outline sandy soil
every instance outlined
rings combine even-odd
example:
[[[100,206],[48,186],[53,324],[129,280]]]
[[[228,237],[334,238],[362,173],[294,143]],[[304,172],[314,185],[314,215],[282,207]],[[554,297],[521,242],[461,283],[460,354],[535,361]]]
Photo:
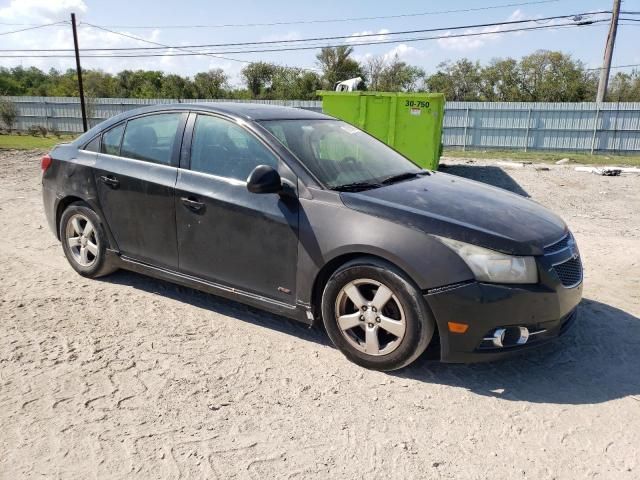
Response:
[[[57,241],[47,227],[41,205],[38,154],[3,151],[0,160],[0,478],[180,478],[509,479],[640,479],[640,176],[611,178],[574,173],[571,167],[501,169],[491,162],[448,160],[450,172],[505,187],[531,197],[563,216],[576,234],[586,267],[584,301],[580,308],[581,318],[571,333],[544,348],[510,361],[480,365],[439,365],[423,359],[397,374],[370,372],[349,363],[334,349],[321,329],[313,329],[215,297],[124,271],[99,281],[83,280],[68,266]]]

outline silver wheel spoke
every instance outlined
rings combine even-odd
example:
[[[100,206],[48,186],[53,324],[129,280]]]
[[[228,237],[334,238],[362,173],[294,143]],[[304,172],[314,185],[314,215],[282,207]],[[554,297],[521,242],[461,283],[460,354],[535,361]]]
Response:
[[[379,311],[383,310],[382,309],[387,303],[391,298],[393,294],[389,288],[384,285],[380,285],[371,303]]]
[[[73,217],[75,218],[72,218],[71,223],[74,230],[74,233],[79,236],[82,234],[83,230],[80,225],[79,219],[77,217]]]
[[[350,283],[343,289],[349,298],[358,309],[361,309],[363,305],[365,305],[366,301],[362,296],[358,288],[354,283]]]
[[[98,248],[96,244],[89,242],[87,242],[86,248],[92,255],[97,256],[98,254]]]
[[[86,265],[87,264],[89,263],[88,256],[88,251],[87,247],[81,247],[80,250],[80,259],[81,263]]]
[[[378,354],[380,350],[380,347],[377,332],[377,328],[373,327],[373,328],[366,328],[365,349],[366,353],[374,354]]]
[[[69,247],[71,248],[80,246],[80,237],[72,237],[67,239]]]
[[[384,316],[380,316],[380,320],[379,327],[396,336],[397,337],[402,337],[405,331],[405,327],[403,322],[399,320],[395,320]]]
[[[84,228],[83,232],[82,232],[85,237],[89,238],[89,237],[93,232],[93,225],[88,221],[87,221]]]
[[[352,314],[346,314],[338,317],[338,324],[342,330],[347,330],[355,327],[364,323],[360,321],[360,316],[361,316],[360,312],[356,312]]]

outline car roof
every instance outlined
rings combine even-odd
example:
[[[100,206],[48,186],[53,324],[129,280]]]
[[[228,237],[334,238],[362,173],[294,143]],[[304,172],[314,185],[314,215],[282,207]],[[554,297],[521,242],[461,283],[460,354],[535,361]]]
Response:
[[[292,107],[255,103],[219,102],[201,102],[197,103],[181,104],[195,110],[218,112],[238,116],[250,120],[300,119],[331,119],[333,118],[318,112],[303,108]]]
[[[100,132],[123,120],[136,115],[173,110],[188,110],[204,112],[218,113],[250,121],[285,120],[335,120],[334,118],[308,109],[257,103],[223,102],[192,102],[188,103],[157,104],[129,110],[106,120],[97,125],[76,139],[72,144],[80,145],[91,139]]]
[[[282,119],[332,119],[332,117],[307,109],[256,103],[224,102],[194,102],[190,103],[183,103],[161,104],[153,105],[128,111],[117,117],[124,118],[143,113],[152,113],[156,111],[179,110],[188,110],[219,113],[254,121]]]

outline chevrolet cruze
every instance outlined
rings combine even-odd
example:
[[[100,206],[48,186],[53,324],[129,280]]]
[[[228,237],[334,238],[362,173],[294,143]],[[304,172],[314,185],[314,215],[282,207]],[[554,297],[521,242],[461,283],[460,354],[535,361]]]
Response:
[[[540,344],[565,332],[574,320],[582,289],[582,264],[574,238],[560,218],[533,201],[491,186],[438,172],[424,170],[378,140],[342,121],[307,110],[251,104],[167,104],[134,110],[104,121],[69,144],[59,145],[42,159],[44,208],[50,227],[55,233],[71,266],[81,275],[93,278],[124,268],[216,294],[310,324],[321,321],[333,343],[352,361],[369,369],[392,370],[408,365],[430,346],[444,362],[468,362],[496,359]]]

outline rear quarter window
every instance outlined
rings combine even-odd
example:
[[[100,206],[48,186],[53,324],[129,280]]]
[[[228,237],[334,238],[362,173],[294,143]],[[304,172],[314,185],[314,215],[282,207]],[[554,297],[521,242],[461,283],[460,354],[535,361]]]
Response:
[[[89,142],[88,143],[84,145],[83,150],[93,152],[99,152],[100,150],[100,136],[97,136]]]
[[[102,139],[101,152],[112,155],[120,155],[120,146],[122,137],[124,130],[124,123],[109,130],[103,134]]]

